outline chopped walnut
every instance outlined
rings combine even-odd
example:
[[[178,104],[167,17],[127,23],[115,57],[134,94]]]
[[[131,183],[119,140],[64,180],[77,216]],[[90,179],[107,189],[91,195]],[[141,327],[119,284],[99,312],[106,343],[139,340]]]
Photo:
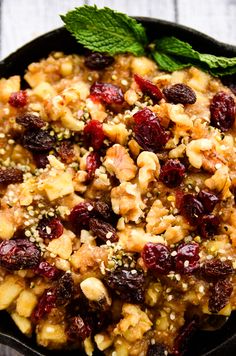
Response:
[[[107,259],[108,253],[106,249],[102,247],[93,246],[90,244],[83,244],[71,257],[71,263],[74,268],[80,270],[80,273],[84,274],[88,271],[97,270],[102,263],[107,263]]]
[[[152,206],[147,215],[146,220],[147,224],[146,227],[146,231],[155,235],[160,234],[167,230],[168,227],[172,226],[173,222],[175,221],[175,217],[169,213],[168,209],[165,208],[162,203],[158,198],[157,200],[155,200]]]
[[[143,209],[146,207],[142,200],[140,191],[138,189],[137,184],[133,184],[129,182],[122,182],[119,186],[112,189],[111,194],[111,199],[113,211],[117,214],[123,216],[126,222],[131,221],[138,222],[143,215]]]
[[[104,162],[103,163],[109,173],[116,176],[116,178],[120,180],[120,182],[129,181],[135,177],[137,169],[135,164],[134,163],[134,162],[127,151],[124,147],[118,144],[116,144],[107,150]]]
[[[209,139],[201,138],[203,139],[193,140],[187,145],[186,152],[186,154],[189,159],[190,164],[194,167],[200,169],[203,163],[203,155],[202,151],[207,151],[212,149],[213,145],[212,141]]]
[[[128,139],[129,133],[126,127],[123,123],[115,124],[110,123],[108,124],[104,123],[103,126],[103,130],[106,137],[108,137],[111,142],[117,143],[121,145],[126,145]]]
[[[137,164],[139,168],[138,179],[140,189],[143,194],[147,191],[149,183],[153,181],[159,177],[160,171],[160,167],[159,160],[156,154],[152,152],[144,151],[139,154],[137,161]]]
[[[133,305],[127,303],[123,305],[122,310],[123,320],[122,318],[113,331],[115,335],[122,335],[127,341],[131,342],[135,342],[138,340],[142,339],[143,335],[151,328],[152,324],[146,313],[141,310],[139,306]]]
[[[230,190],[231,182],[229,175],[229,169],[227,166],[223,166],[216,170],[215,174],[210,178],[205,181],[205,185],[210,189],[212,190],[216,190],[217,192],[221,193],[222,200],[226,200],[228,198],[232,196],[232,194]]]
[[[125,229],[119,232],[118,233],[119,240],[119,244],[125,251],[141,253],[145,244],[149,242],[157,243],[161,243],[164,244],[165,242],[162,236],[156,236],[149,233],[146,233],[142,227],[138,227],[131,225],[127,224],[126,226],[125,224]]]

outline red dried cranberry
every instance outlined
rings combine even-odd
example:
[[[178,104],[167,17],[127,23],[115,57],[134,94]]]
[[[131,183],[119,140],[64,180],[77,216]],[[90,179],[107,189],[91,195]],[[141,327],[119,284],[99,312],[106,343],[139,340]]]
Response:
[[[108,286],[123,300],[133,303],[144,303],[144,277],[143,273],[135,270],[131,270],[123,269],[119,268],[111,272],[109,272],[105,278]]]
[[[221,261],[220,259],[214,258],[214,259],[206,261],[201,269],[203,276],[212,279],[221,279],[226,277],[232,274],[234,271],[232,264],[232,262],[228,260],[226,261]]]
[[[30,113],[26,113],[16,118],[16,123],[28,129],[38,129],[42,128],[46,124],[42,118],[36,115]]]
[[[70,142],[66,141],[62,141],[59,146],[58,149],[58,153],[62,161],[63,162],[67,164],[68,164],[72,163],[75,155],[73,146]]]
[[[157,343],[155,344],[153,344],[149,345],[146,356],[166,356],[167,352],[166,354],[166,349],[164,345]]]
[[[134,127],[135,138],[140,146],[145,150],[149,151],[156,152],[160,151],[165,145],[168,141],[169,137],[165,130],[161,125],[157,116],[148,108],[144,108],[136,113],[133,117],[135,122]]]
[[[93,178],[95,173],[96,169],[100,167],[101,163],[100,158],[97,152],[92,152],[87,156],[86,161],[86,169],[88,173],[88,178],[89,180]]]
[[[196,95],[194,91],[189,86],[182,83],[178,83],[180,84],[175,84],[171,86],[167,87],[163,89],[163,92],[168,101],[175,104],[194,104],[196,101]]]
[[[84,136],[86,144],[94,148],[94,150],[98,150],[102,147],[105,137],[103,130],[103,128],[102,123],[96,120],[92,120],[85,126],[84,131]]]
[[[10,270],[14,270],[27,269],[33,268],[38,265],[40,258],[40,251],[35,244],[26,239],[12,239],[10,240],[5,240],[0,243],[0,265]]]
[[[172,188],[179,186],[183,180],[185,172],[185,167],[179,160],[175,159],[170,159],[165,162],[165,163],[161,168],[161,172],[159,177],[160,179],[167,187]]]
[[[199,245],[196,243],[184,243],[179,246],[177,250],[177,254],[174,258],[175,265],[175,269],[178,273],[185,274],[191,273],[197,269],[199,268]]]
[[[221,130],[222,131],[228,131],[233,125],[235,120],[236,106],[233,97],[226,93],[222,91],[220,91],[214,96],[211,102],[210,109],[211,117],[210,119],[211,125]]]
[[[54,308],[58,306],[67,305],[70,301],[72,297],[73,291],[73,281],[71,276],[69,273],[65,273],[58,281],[55,287],[53,287],[46,289],[40,298],[33,313],[32,318],[35,322],[39,321]]]
[[[68,324],[69,324],[67,329],[66,331],[67,335],[70,340],[84,340],[88,337],[89,337],[92,331],[91,327],[90,326],[82,317],[78,316],[77,316],[70,319]]]
[[[214,194],[203,190],[203,191],[200,192],[197,197],[201,202],[203,204],[205,211],[207,214],[211,213],[214,209],[216,205],[219,201],[219,198]]]
[[[179,334],[176,338],[174,342],[174,347],[172,353],[172,355],[180,356],[184,355],[186,351],[187,351],[192,337],[196,331],[198,326],[196,321],[194,320],[193,320],[189,322],[186,322],[182,328],[180,330]]]
[[[212,214],[208,215],[204,215],[199,222],[198,229],[199,235],[204,238],[208,238],[212,237],[217,234],[220,222],[219,218],[217,217]]]
[[[96,99],[100,100],[105,103],[110,105],[113,104],[122,104],[124,100],[123,92],[122,92],[121,88],[115,85],[108,83],[104,83],[96,82],[91,86],[90,91],[90,95]]]
[[[36,167],[40,169],[40,168],[44,169],[47,165],[48,163],[49,165],[48,157],[48,153],[33,153],[33,158],[36,165]]]
[[[176,189],[175,194],[175,205],[177,209],[181,209],[182,202],[184,194],[184,192],[182,190]]]
[[[60,237],[63,233],[64,228],[60,220],[56,217],[48,218],[45,217],[39,221],[37,228],[40,237],[45,240],[46,239],[55,239]]]
[[[38,322],[47,314],[54,308],[56,307],[56,300],[55,289],[53,288],[48,288],[50,289],[46,289],[39,299],[38,303],[35,308],[32,315],[32,319],[37,323]]]
[[[100,239],[105,242],[109,240],[109,241],[114,242],[118,240],[118,235],[117,237],[116,229],[110,224],[101,220],[102,219],[92,218],[89,221],[89,227],[90,229],[94,234],[96,236]]]
[[[204,209],[203,205],[194,195],[190,194],[185,194],[182,198],[180,206],[180,211],[182,215],[186,218],[191,225],[197,225],[200,219],[204,214]]]
[[[208,306],[210,312],[213,313],[217,313],[225,307],[228,302],[233,290],[233,288],[232,283],[228,280],[218,280],[213,286],[210,290],[210,294]]]
[[[112,56],[104,54],[104,53],[95,52],[90,54],[85,58],[85,66],[93,70],[100,70],[105,68],[109,66],[114,63],[114,59]]]
[[[154,102],[157,102],[161,100],[163,96],[161,90],[155,85],[150,81],[136,74],[134,74],[134,77],[135,81],[138,85],[143,93],[148,95],[152,100],[153,98]]]
[[[35,152],[42,152],[51,150],[53,147],[55,142],[55,138],[49,134],[49,132],[42,130],[36,129],[38,130],[28,129],[24,132],[23,137],[23,146],[29,150]]]
[[[93,205],[87,202],[81,202],[73,208],[69,216],[69,220],[72,224],[74,228],[75,228],[77,232],[81,231],[83,229],[88,229],[89,227],[89,221],[92,215]]]
[[[21,169],[13,168],[9,168],[1,169],[0,167],[0,184],[4,184],[7,185],[12,184],[19,183],[23,182],[23,171],[19,170]]]
[[[62,272],[57,268],[46,261],[41,261],[38,266],[34,269],[34,272],[39,275],[43,276],[49,279],[54,280],[58,278],[61,274]]]
[[[28,96],[26,91],[22,90],[20,90],[20,91],[12,93],[11,94],[8,103],[13,107],[17,108],[21,108],[27,105],[28,100]]]
[[[142,257],[147,268],[161,274],[168,274],[171,269],[172,265],[172,261],[170,251],[168,247],[160,243],[154,243],[148,242],[144,247],[142,251]]]

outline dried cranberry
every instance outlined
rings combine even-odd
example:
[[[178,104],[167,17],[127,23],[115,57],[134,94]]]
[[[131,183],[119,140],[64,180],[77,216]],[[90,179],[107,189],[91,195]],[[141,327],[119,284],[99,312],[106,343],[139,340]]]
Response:
[[[129,270],[120,268],[110,272],[109,272],[105,278],[108,286],[123,300],[133,303],[144,303],[144,277],[143,273],[135,270]]]
[[[33,158],[36,165],[36,167],[40,169],[40,168],[44,169],[49,163],[48,157],[48,153],[33,153]]]
[[[60,220],[56,217],[49,218],[43,217],[39,222],[37,228],[40,237],[45,240],[46,239],[55,239],[60,237],[63,233],[64,228]]]
[[[155,152],[162,150],[169,138],[168,134],[166,133],[164,129],[161,125],[157,116],[148,108],[144,108],[136,113],[133,117],[135,122],[134,127],[135,138],[140,146],[145,150]]]
[[[198,228],[198,232],[200,236],[204,238],[208,238],[212,237],[217,234],[220,222],[219,218],[216,216],[212,214],[208,215],[204,215],[199,222]]]
[[[155,85],[150,81],[136,74],[134,74],[134,77],[135,81],[138,85],[143,93],[148,95],[152,100],[153,98],[154,102],[157,102],[161,100],[163,96],[161,90]]]
[[[96,120],[92,120],[85,126],[84,131],[84,136],[86,144],[94,148],[94,150],[98,150],[102,147],[105,137],[103,130],[103,128],[102,123]]]
[[[233,97],[226,93],[222,91],[220,91],[214,96],[211,102],[210,109],[211,116],[210,119],[211,125],[221,130],[222,131],[228,131],[233,125],[235,120],[236,106]]]
[[[225,307],[228,302],[233,290],[233,288],[232,284],[229,280],[225,279],[227,280],[218,280],[213,286],[210,290],[210,294],[208,306],[210,312],[213,313],[217,313]]]
[[[167,87],[163,89],[163,92],[168,101],[175,104],[193,104],[195,103],[197,98],[195,93],[189,86],[182,83],[178,83],[180,84],[175,84],[171,86]]]
[[[177,209],[181,209],[182,202],[184,194],[185,193],[181,190],[179,189],[176,189],[175,194],[175,205]]]
[[[38,266],[34,269],[34,272],[39,275],[43,276],[49,279],[54,280],[58,278],[61,274],[62,272],[57,268],[46,261],[41,261]]]
[[[57,306],[67,305],[69,303],[72,298],[74,290],[74,283],[70,273],[64,273],[62,277],[58,280],[57,285],[55,291],[56,298],[56,302]]]
[[[175,269],[178,273],[185,274],[191,273],[197,269],[199,268],[199,245],[196,243],[184,243],[179,246],[177,250],[177,255],[174,257]]]
[[[149,345],[146,356],[166,356],[166,349],[164,345],[158,343]]]
[[[97,152],[92,152],[87,156],[86,161],[86,169],[88,173],[88,179],[92,179],[94,176],[96,169],[100,167],[101,163],[100,158]]]
[[[226,277],[232,274],[234,271],[232,264],[232,262],[228,260],[226,261],[221,261],[220,259],[214,258],[214,259],[206,261],[201,269],[201,271],[204,277],[212,279],[221,279]]]
[[[13,107],[17,108],[21,108],[27,105],[28,100],[28,96],[26,91],[22,90],[20,90],[20,91],[12,93],[11,94],[8,103]]]
[[[91,86],[90,91],[91,96],[107,104],[122,104],[124,100],[123,92],[122,92],[121,88],[115,85],[108,83],[104,83],[96,82]]]
[[[219,198],[214,194],[203,190],[203,191],[200,192],[197,197],[201,202],[203,204],[205,211],[207,214],[211,213],[214,209],[216,205],[219,201]]]
[[[49,132],[42,130],[38,130],[28,129],[24,132],[23,137],[23,146],[29,150],[32,151],[38,152],[51,150],[53,147],[55,142],[55,138],[49,134]]]
[[[185,194],[182,198],[180,206],[180,211],[182,215],[186,218],[191,225],[197,225],[200,219],[204,214],[204,209],[203,205],[194,195],[190,194]]]
[[[87,202],[81,202],[73,208],[69,216],[69,220],[72,224],[73,226],[78,232],[82,230],[83,229],[88,229],[89,227],[89,221],[91,217],[93,208],[93,205]]]
[[[45,124],[44,120],[40,117],[36,115],[30,113],[26,113],[22,115],[17,117],[16,119],[16,123],[28,129],[39,129],[46,125]]]
[[[171,253],[168,247],[160,243],[156,243],[148,242],[144,247],[142,251],[142,257],[147,268],[161,274],[168,274],[171,269],[172,265]]]
[[[58,149],[58,154],[63,162],[67,164],[68,164],[72,163],[75,155],[73,146],[70,142],[66,141],[62,141],[59,146]]]
[[[0,184],[4,184],[7,185],[12,184],[19,183],[23,182],[23,171],[19,170],[21,169],[13,168],[9,168],[1,169],[0,167]]]
[[[26,239],[13,239],[9,240],[5,240],[0,243],[0,265],[10,270],[16,270],[33,268],[38,265],[40,258],[40,251],[35,244]]]
[[[167,187],[172,188],[179,186],[183,180],[185,172],[185,167],[179,160],[175,159],[170,159],[165,162],[161,169],[161,172],[159,177],[160,179]]]
[[[180,356],[182,356],[188,349],[192,337],[196,331],[198,326],[196,321],[194,320],[193,320],[189,322],[186,322],[182,328],[180,329],[179,334],[176,338],[174,342],[173,355]]]
[[[70,319],[69,320],[68,327],[66,331],[67,335],[70,340],[84,340],[88,337],[89,337],[92,331],[92,330],[88,322],[86,322],[81,316],[77,316]]]
[[[60,306],[67,305],[70,301],[72,297],[73,293],[73,281],[71,276],[69,273],[65,273],[57,282],[56,286],[45,290],[40,298],[38,303],[33,313],[32,317],[35,322],[39,321],[48,313],[54,308]]]
[[[90,54],[85,58],[85,66],[93,70],[100,70],[105,68],[109,66],[114,63],[114,59],[112,56],[104,54],[104,53],[95,52]]]
[[[32,319],[36,322],[40,321],[40,320],[54,308],[56,307],[56,300],[55,289],[53,288],[48,288],[50,289],[46,289],[39,299],[38,303],[35,308],[32,315]]]
[[[109,241],[114,242],[118,240],[118,235],[117,237],[116,229],[110,224],[101,220],[102,219],[92,218],[89,221],[89,227],[90,229],[94,234],[96,236],[100,239],[105,242],[109,240]]]

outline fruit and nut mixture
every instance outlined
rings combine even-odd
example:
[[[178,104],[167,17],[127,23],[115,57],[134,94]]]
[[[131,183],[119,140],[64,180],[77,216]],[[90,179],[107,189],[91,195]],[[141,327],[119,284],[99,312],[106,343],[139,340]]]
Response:
[[[159,70],[154,62],[147,58],[121,54],[114,58],[103,54],[87,52],[86,56],[66,55],[58,52],[37,63],[30,64],[24,76],[24,87],[17,75],[0,81],[0,185],[1,189],[0,228],[0,310],[6,309],[23,334],[36,337],[37,343],[50,349],[83,349],[88,356],[99,350],[105,355],[120,356],[182,355],[189,337],[208,315],[214,314],[228,317],[236,307],[236,278],[235,274],[236,220],[235,194],[236,190],[235,97],[233,92],[218,80],[194,67],[169,74]]]

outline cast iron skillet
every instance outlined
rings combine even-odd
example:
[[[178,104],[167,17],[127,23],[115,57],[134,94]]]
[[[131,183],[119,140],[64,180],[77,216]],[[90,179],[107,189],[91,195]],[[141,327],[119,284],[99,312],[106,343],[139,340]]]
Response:
[[[47,56],[52,51],[62,51],[66,53],[83,53],[83,49],[64,28],[60,28],[39,37],[22,47],[2,61],[0,63],[0,77],[8,77],[15,74],[23,75],[25,70],[29,64],[42,58]],[[148,35],[151,40],[155,38],[166,36],[175,36],[182,40],[188,41],[198,50],[207,53],[231,57],[236,55],[236,47],[221,43],[195,30],[176,24],[156,19],[142,18],[136,18],[146,27]],[[219,330],[215,331],[198,331],[191,343],[189,351],[185,356],[221,356],[223,355],[232,356],[236,355],[236,314],[233,313],[226,324]],[[34,339],[29,339],[20,333],[7,313],[1,310],[0,315],[0,342],[10,346],[16,350],[28,356],[42,356],[65,355],[65,352],[54,351],[49,351],[41,347],[37,346]],[[66,351],[67,356],[82,355],[81,352],[75,351]],[[102,354],[96,351],[96,356]]]

